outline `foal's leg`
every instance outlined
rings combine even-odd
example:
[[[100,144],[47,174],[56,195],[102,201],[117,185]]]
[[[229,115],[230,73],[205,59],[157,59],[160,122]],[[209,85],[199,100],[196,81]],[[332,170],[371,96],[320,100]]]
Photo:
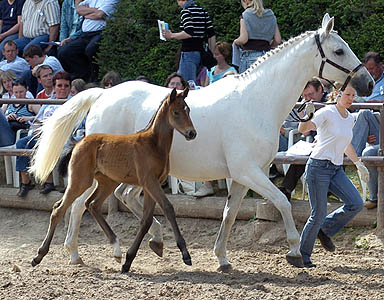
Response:
[[[153,180],[148,180],[148,185],[144,189],[145,193],[148,193],[151,198],[158,203],[168,221],[169,221],[174,233],[177,245],[181,252],[184,263],[188,265],[192,265],[191,258],[189,253],[186,247],[186,243],[179,229],[176,219],[174,209],[172,205],[166,196],[160,185],[157,181]]]
[[[140,220],[143,218],[143,206],[139,198],[142,188],[137,186],[132,186],[125,184],[120,184],[116,189],[114,193],[117,198]],[[148,232],[152,237],[149,241],[149,246],[158,256],[162,257],[163,253],[163,238],[161,230],[161,225],[156,218],[153,218],[153,222]]]
[[[68,207],[72,204],[74,200],[84,192],[87,188],[91,186],[93,179],[89,173],[88,175],[89,180],[83,181],[77,178],[70,180],[69,184],[61,200],[57,201],[54,205],[50,218],[50,222],[48,230],[45,238],[42,244],[38,250],[38,254],[32,261],[32,266],[35,266],[41,262],[41,261],[48,252],[56,227],[59,222],[63,217]],[[74,179],[77,183],[73,184]],[[80,175],[83,176],[83,174]]]
[[[249,189],[233,180],[223,213],[223,217],[220,228],[214,247],[214,252],[217,257],[219,261],[219,266],[218,271],[225,272],[229,272],[232,268],[232,267],[226,256],[227,248],[227,244],[232,227],[234,223],[243,199]]]
[[[122,273],[126,273],[129,272],[132,263],[137,254],[138,250],[143,239],[145,235],[148,231],[153,221],[153,214],[155,206],[155,203],[147,193],[144,193],[143,216],[141,220],[141,225],[139,230],[136,235],[136,236],[132,245],[128,250],[126,256],[126,260],[122,267]]]
[[[88,210],[103,230],[109,240],[110,244],[114,246],[114,256],[117,262],[121,262],[122,253],[121,252],[119,240],[116,235],[111,228],[104,218],[101,212],[101,207],[106,198],[109,196],[118,185],[118,183],[103,175],[97,175],[98,186],[95,191],[91,196],[86,202],[85,204]]]

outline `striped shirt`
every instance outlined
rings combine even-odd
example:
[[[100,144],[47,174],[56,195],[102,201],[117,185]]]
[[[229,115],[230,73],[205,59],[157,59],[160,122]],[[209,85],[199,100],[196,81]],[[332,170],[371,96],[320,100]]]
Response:
[[[208,14],[205,9],[193,3],[189,6],[181,11],[181,26],[182,30],[192,36],[192,38],[184,39],[182,41],[182,51],[201,51],[203,46],[203,41],[205,37],[209,38],[215,35],[215,34],[212,22]]]
[[[49,27],[55,25],[60,24],[60,8],[59,4],[57,0],[26,0],[22,12],[23,36],[29,38],[34,38],[41,35],[48,34],[49,36]]]

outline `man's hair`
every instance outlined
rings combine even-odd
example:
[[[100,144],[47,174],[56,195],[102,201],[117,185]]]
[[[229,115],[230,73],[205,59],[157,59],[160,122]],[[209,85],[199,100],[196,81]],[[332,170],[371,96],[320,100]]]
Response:
[[[17,50],[17,45],[14,40],[7,40],[4,45],[5,48],[5,45],[11,46],[15,46]]]
[[[30,45],[29,47],[25,49],[23,55],[25,59],[27,57],[32,58],[36,55],[40,57],[43,57],[43,52],[40,46],[36,45]]]
[[[51,66],[47,65],[39,65],[37,68],[36,72],[34,74],[35,77],[40,78],[40,74],[42,70],[45,70],[50,69],[53,73],[53,70]]]
[[[187,82],[183,77],[182,75],[176,72],[174,72],[170,74],[167,78],[165,83],[165,87],[168,87],[169,84],[172,79],[176,77],[179,77],[183,86],[183,90],[184,89],[189,86]]]
[[[56,80],[62,79],[71,82],[71,79],[70,74],[64,71],[62,72],[60,72],[56,73],[54,77],[53,78],[53,84],[56,85]]]
[[[312,78],[312,79],[308,81],[304,89],[308,88],[309,85],[312,85],[315,89],[317,92],[321,86],[321,90],[324,91],[324,88],[320,80],[316,78]]]
[[[380,54],[376,52],[371,51],[371,52],[366,53],[366,54],[363,59],[363,63],[365,64],[366,63],[370,60],[372,59],[374,60],[376,64],[380,64],[383,60]]]

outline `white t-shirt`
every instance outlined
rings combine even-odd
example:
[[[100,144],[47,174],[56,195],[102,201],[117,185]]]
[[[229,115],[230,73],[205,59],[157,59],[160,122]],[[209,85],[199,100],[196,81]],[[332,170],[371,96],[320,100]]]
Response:
[[[352,130],[354,123],[354,118],[348,111],[346,118],[342,117],[335,105],[330,105],[325,107],[324,107],[315,112],[313,119],[311,121],[316,125],[317,135],[316,137],[317,141],[311,154],[310,157],[321,160],[329,160],[336,165],[342,165],[343,163],[344,152],[346,148],[351,142],[353,134]]]

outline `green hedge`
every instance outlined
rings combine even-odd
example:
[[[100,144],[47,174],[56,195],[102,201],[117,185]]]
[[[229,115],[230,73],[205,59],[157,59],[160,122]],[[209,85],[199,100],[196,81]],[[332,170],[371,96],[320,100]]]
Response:
[[[176,59],[181,42],[176,40],[161,41],[158,34],[157,19],[163,20],[169,23],[172,31],[176,32],[180,31],[180,10],[176,0],[121,0],[114,17],[109,21],[104,33],[98,56],[98,60],[100,67],[100,77],[109,70],[115,70],[121,73],[125,80],[133,79],[140,75],[145,75],[154,83],[163,84],[168,74],[176,70]],[[335,17],[335,28],[360,58],[368,51],[377,51],[382,53],[384,46],[384,0],[279,0],[275,1],[265,0],[265,6],[272,8],[277,17],[282,37],[286,40],[308,30],[316,30],[320,26],[322,18],[325,12]],[[242,11],[240,0],[194,0],[199,4],[206,8],[213,20],[218,40],[224,40],[231,43],[238,36],[239,28],[239,17]]]

